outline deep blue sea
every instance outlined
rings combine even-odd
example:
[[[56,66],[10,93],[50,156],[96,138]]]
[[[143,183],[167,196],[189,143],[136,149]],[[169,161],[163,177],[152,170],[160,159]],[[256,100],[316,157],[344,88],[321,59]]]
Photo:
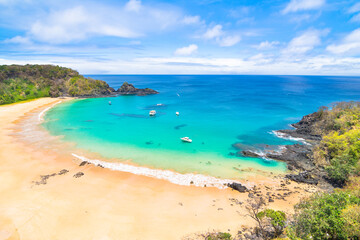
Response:
[[[171,169],[181,173],[200,173],[223,178],[238,178],[250,168],[272,171],[283,171],[287,168],[283,163],[266,159],[246,158],[236,154],[240,149],[247,148],[261,149],[266,144],[278,149],[278,145],[291,144],[295,142],[278,138],[272,132],[273,130],[289,128],[289,124],[299,121],[302,116],[316,111],[320,106],[328,106],[337,101],[360,100],[360,77],[294,76],[271,76],[197,75],[186,76],[166,75],[91,75],[92,78],[106,81],[111,87],[118,89],[125,80],[139,88],[148,87],[157,90],[161,94],[146,96],[122,96],[111,98],[103,98],[76,100],[58,105],[48,112],[43,125],[52,135],[63,136],[63,141],[76,142],[76,147],[100,154],[104,158],[118,159],[118,161],[131,161],[139,165],[162,169]],[[191,137],[193,143],[184,143],[179,139],[185,136]],[[156,117],[149,117],[149,110],[157,110]],[[179,112],[179,117],[174,113]],[[111,101],[112,105],[107,104]]]

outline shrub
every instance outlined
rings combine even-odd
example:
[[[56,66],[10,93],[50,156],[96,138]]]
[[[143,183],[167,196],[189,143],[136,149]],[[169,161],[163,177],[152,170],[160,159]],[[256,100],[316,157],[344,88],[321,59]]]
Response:
[[[360,206],[358,205],[350,205],[342,211],[341,216],[344,220],[344,230],[347,235],[353,237],[351,238],[355,238],[360,239]]]
[[[274,228],[275,236],[276,237],[280,236],[283,232],[283,230],[285,226],[286,220],[286,216],[284,212],[280,211],[276,211],[272,209],[267,209],[258,213],[258,218],[263,220],[264,218],[268,218],[272,227]]]
[[[206,236],[205,235],[205,240],[231,240],[232,238],[231,234],[229,233],[219,232],[217,233],[211,233]]]
[[[351,232],[347,224],[348,221],[342,211],[352,204],[358,206],[360,203],[360,199],[349,192],[341,191],[343,192],[337,192],[330,194],[323,194],[319,193],[315,194],[308,199],[301,201],[295,208],[296,212],[295,216],[295,220],[291,228],[294,234],[290,234],[293,240],[297,238],[306,239],[346,239],[354,237]]]
[[[328,173],[329,178],[335,183],[338,185],[343,186],[348,180],[350,175],[353,170],[353,167],[348,161],[344,160],[348,157],[347,156],[343,156],[345,157],[333,159],[331,165],[325,168]]]

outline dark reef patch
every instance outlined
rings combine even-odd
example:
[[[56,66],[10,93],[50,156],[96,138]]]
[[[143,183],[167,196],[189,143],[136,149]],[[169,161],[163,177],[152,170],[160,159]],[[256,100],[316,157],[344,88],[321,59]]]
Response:
[[[182,125],[178,125],[174,127],[175,130],[179,130],[179,129],[187,126],[187,124],[180,124]]]
[[[138,114],[128,114],[124,113],[120,114],[114,113],[109,113],[112,115],[119,117],[123,117],[138,118],[146,118],[149,116]]]

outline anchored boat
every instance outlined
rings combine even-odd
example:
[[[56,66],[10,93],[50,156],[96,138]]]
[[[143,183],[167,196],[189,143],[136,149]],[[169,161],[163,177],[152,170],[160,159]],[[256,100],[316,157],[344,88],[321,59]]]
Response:
[[[192,143],[191,142],[193,141],[188,137],[184,137],[180,139],[184,142]]]
[[[156,115],[156,111],[155,110],[151,110],[149,113],[150,116],[155,116]]]

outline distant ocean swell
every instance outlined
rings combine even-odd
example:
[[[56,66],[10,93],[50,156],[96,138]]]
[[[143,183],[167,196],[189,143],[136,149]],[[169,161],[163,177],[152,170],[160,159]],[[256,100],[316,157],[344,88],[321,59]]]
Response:
[[[175,184],[186,186],[209,187],[215,187],[221,189],[225,189],[229,183],[238,182],[233,180],[227,179],[221,179],[213,177],[200,174],[191,174],[193,173],[183,174],[167,170],[153,169],[142,167],[134,166],[126,164],[120,163],[114,163],[93,159],[89,159],[83,156],[78,155],[73,153],[72,155],[78,159],[87,162],[96,166],[101,166],[108,169],[140,175],[165,180]],[[247,187],[251,187],[245,184],[241,183]]]

